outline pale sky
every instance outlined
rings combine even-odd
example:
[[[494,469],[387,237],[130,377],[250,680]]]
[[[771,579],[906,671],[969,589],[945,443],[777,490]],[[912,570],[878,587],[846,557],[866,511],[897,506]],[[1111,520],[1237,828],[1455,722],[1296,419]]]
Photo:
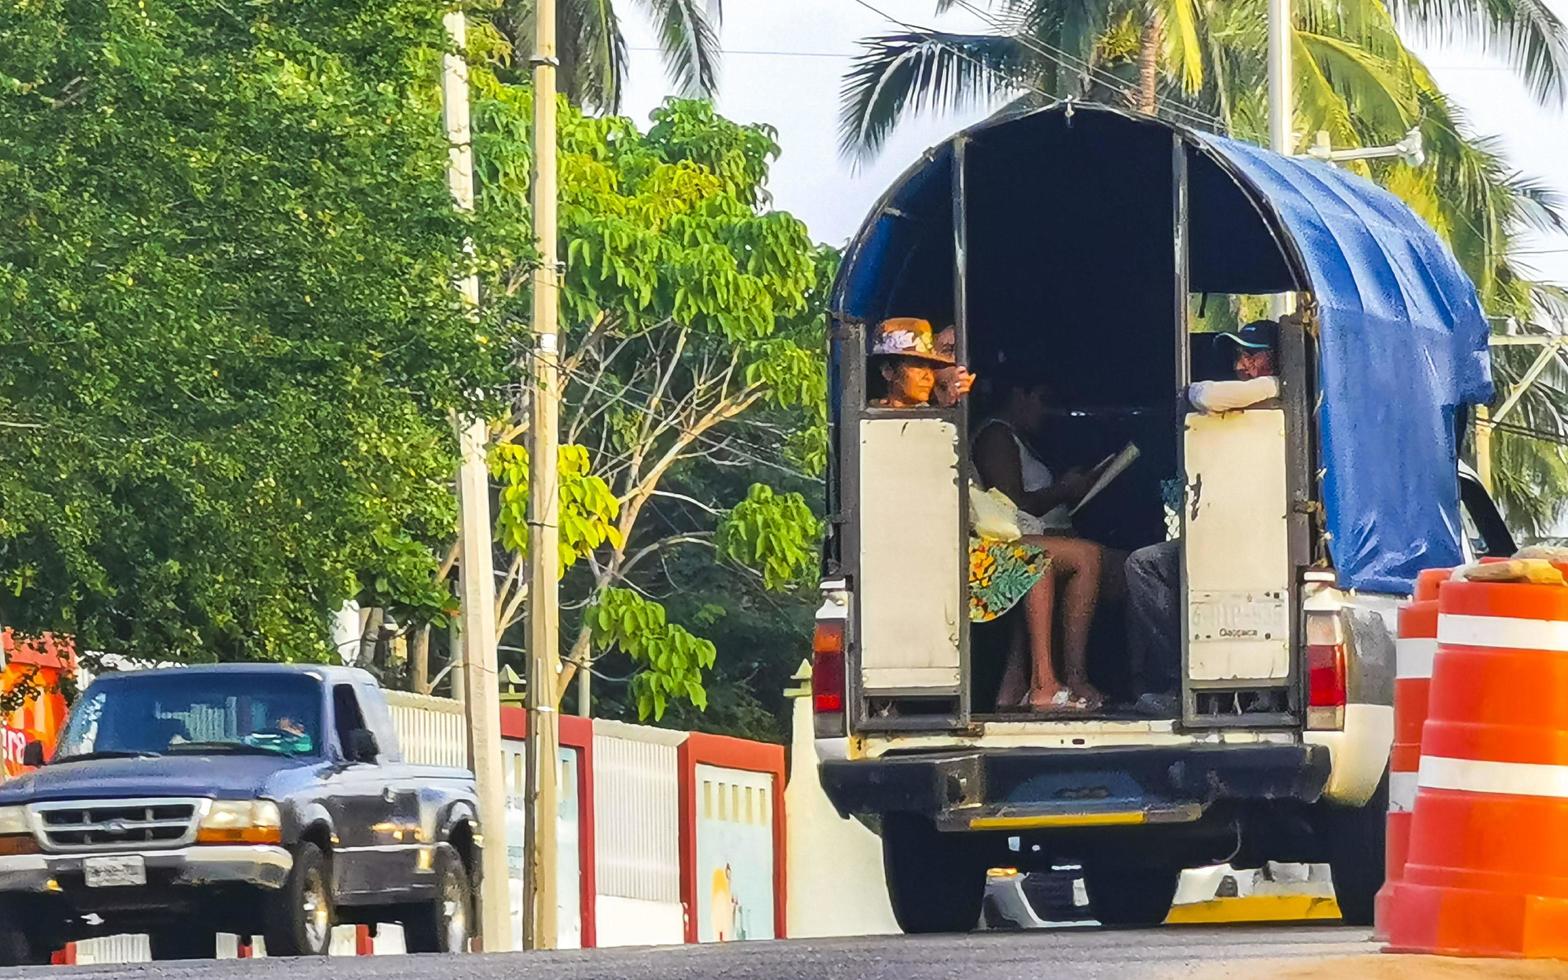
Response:
[[[736,121],[768,123],[776,127],[782,152],[771,173],[770,188],[777,206],[800,217],[818,240],[841,245],[853,233],[878,195],[929,146],[989,111],[985,105],[940,117],[918,119],[897,129],[877,159],[856,173],[837,150],[838,99],[842,76],[862,37],[902,29],[853,0],[727,0],[721,35],[724,51],[718,109]],[[1568,111],[1539,108],[1512,74],[1485,56],[1456,45],[1416,47],[1447,92],[1466,108],[1475,133],[1500,137],[1508,158],[1521,170],[1553,185],[1568,201]],[[631,49],[631,73],[622,111],[642,123],[669,91],[652,34],[633,4],[618,3]],[[873,7],[908,23],[960,31],[986,30],[978,18],[961,10],[939,18],[933,16],[934,0],[867,0]],[[1568,236],[1535,237],[1521,246],[1532,254],[1518,256],[1539,278],[1568,285]],[[1568,20],[1568,0],[1543,0],[1560,16]]]

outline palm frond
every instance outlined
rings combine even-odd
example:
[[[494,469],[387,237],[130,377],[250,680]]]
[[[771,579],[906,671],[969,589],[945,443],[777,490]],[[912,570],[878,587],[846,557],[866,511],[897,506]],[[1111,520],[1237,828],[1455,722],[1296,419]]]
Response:
[[[862,49],[846,73],[841,90],[840,147],[844,157],[860,162],[874,157],[894,127],[909,113],[946,110],[992,100],[1030,88],[1028,71],[1032,63],[1031,54],[1012,37],[929,32],[876,36],[861,41]]]
[[[717,90],[720,47],[719,40],[707,6],[702,0],[640,0],[656,30],[667,76],[681,94],[686,96],[711,98]],[[721,9],[716,3],[712,9],[721,13]]]
[[[1345,101],[1359,124],[1399,133],[1409,127],[1415,118],[1417,109],[1415,88],[1410,74],[1400,62],[1377,56],[1371,51],[1347,40],[1309,31],[1297,30],[1295,35],[1301,48],[1318,67],[1333,90]]]
[[[1199,11],[1195,0],[1161,0],[1164,11],[1164,19],[1169,28],[1166,33],[1165,56],[1168,68],[1179,76],[1184,92],[1195,93],[1202,89],[1204,74],[1203,47],[1199,37]]]
[[[1412,25],[1423,40],[1472,42],[1506,61],[1540,102],[1561,106],[1568,98],[1568,30],[1544,0],[1387,0],[1394,14]]]

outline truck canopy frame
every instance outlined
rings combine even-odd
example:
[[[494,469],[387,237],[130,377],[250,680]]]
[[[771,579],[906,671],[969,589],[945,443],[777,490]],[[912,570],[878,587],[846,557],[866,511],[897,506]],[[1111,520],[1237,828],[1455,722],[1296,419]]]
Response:
[[[964,323],[965,273],[987,232],[984,214],[965,214],[964,194],[997,175],[970,173],[954,181],[954,159],[977,158],[978,147],[1009,163],[1004,180],[1029,180],[1028,161],[1089,152],[1127,175],[1102,202],[1111,214],[1143,206],[1169,223],[1174,173],[1182,203],[1172,237],[1185,234],[1189,293],[1309,293],[1316,308],[1316,447],[1327,542],[1341,588],[1408,595],[1419,569],[1460,563],[1462,528],[1457,473],[1459,424],[1466,407],[1492,398],[1487,322],[1474,286],[1439,236],[1399,199],[1365,179],[1316,160],[1284,157],[1249,144],[1117,109],[1079,103],[1058,103],[1047,108],[1006,110],[928,151],[892,185],[851,240],[832,292],[831,315],[838,321],[872,322],[893,315],[949,316]],[[1074,236],[1126,236],[1126,226],[1110,221],[1073,225]],[[1126,243],[1129,259],[1174,252],[1168,240]],[[842,333],[834,330],[829,371],[835,392],[842,378]],[[1116,270],[1106,270],[1097,289],[1114,286]],[[1181,148],[1184,165],[1172,167],[1172,141]],[[841,405],[830,399],[836,431]],[[955,226],[968,244],[955,247]]]

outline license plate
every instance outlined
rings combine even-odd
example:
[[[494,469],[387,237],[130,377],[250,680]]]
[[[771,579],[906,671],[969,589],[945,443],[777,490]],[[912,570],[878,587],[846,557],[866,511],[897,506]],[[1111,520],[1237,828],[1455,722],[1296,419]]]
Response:
[[[1190,597],[1189,612],[1190,639],[1194,641],[1282,641],[1288,638],[1289,624],[1288,608],[1281,593],[1195,593]]]
[[[84,859],[84,874],[86,887],[117,887],[143,885],[146,883],[146,872],[144,859],[139,856],[125,856],[121,857],[94,857]]]

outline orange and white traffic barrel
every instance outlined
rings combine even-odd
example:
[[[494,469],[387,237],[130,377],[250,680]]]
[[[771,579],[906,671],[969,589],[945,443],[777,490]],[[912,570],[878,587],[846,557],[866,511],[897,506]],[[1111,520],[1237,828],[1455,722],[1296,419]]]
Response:
[[[1568,586],[1456,580],[1443,583],[1438,600],[1437,636],[1406,862],[1386,904],[1388,937],[1391,950],[1479,956],[1568,957]]]
[[[1432,669],[1437,648],[1438,592],[1441,583],[1450,576],[1452,569],[1438,569],[1421,572],[1413,601],[1399,609],[1396,645],[1396,676],[1394,694],[1394,736],[1389,765],[1389,803],[1386,832],[1385,883],[1376,897],[1374,908],[1374,939],[1387,939],[1388,908],[1394,890],[1401,878],[1407,857],[1421,749],[1421,735],[1426,716]]]

